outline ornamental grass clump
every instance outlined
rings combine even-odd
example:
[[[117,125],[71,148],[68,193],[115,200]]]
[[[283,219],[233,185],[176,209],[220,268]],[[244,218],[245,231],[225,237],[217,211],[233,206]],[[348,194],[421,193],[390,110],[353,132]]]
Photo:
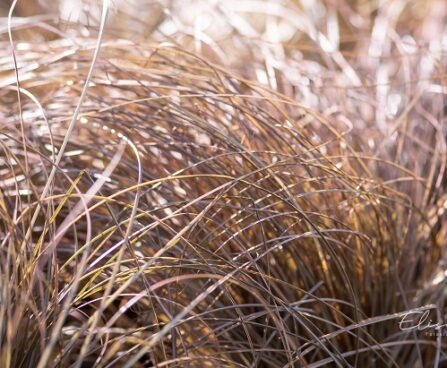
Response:
[[[4,7],[0,54],[0,360],[3,367],[441,367],[445,362],[445,254],[446,164],[444,83],[446,6],[440,1],[391,1],[377,6],[376,2],[334,1],[268,1],[112,3],[71,4],[43,2],[28,6],[19,1]]]

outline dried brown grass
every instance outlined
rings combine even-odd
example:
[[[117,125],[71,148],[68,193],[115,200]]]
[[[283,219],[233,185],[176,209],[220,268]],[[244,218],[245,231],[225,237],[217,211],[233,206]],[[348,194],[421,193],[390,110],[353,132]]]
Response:
[[[445,337],[433,330],[402,329],[398,322],[410,311],[415,318],[428,309],[433,323],[444,323],[445,249],[445,46],[445,7],[442,1],[345,2],[346,1],[250,1],[123,4],[92,4],[69,23],[53,3],[25,7],[21,0],[2,24],[3,40],[0,57],[0,214],[0,360],[4,367],[342,367],[418,367],[445,364]]]

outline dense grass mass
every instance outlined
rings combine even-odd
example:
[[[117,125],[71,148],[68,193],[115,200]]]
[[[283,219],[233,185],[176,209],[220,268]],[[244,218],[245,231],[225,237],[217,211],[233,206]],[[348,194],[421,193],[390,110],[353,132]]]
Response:
[[[30,367],[443,367],[447,361],[445,301],[446,271],[446,189],[445,68],[447,4],[443,1],[248,0],[208,1],[177,0],[134,2],[1,1],[0,109],[0,367]]]

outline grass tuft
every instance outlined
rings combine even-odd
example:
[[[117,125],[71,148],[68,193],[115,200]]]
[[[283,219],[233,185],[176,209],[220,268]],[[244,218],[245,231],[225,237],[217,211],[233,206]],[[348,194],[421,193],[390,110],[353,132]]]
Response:
[[[446,360],[445,328],[446,164],[444,79],[447,6],[441,1],[340,1],[230,1],[223,3],[209,1],[135,4],[105,1],[67,8],[67,2],[39,2],[27,7],[19,1],[3,8],[0,29],[0,359],[5,367],[377,367],[442,367]]]

